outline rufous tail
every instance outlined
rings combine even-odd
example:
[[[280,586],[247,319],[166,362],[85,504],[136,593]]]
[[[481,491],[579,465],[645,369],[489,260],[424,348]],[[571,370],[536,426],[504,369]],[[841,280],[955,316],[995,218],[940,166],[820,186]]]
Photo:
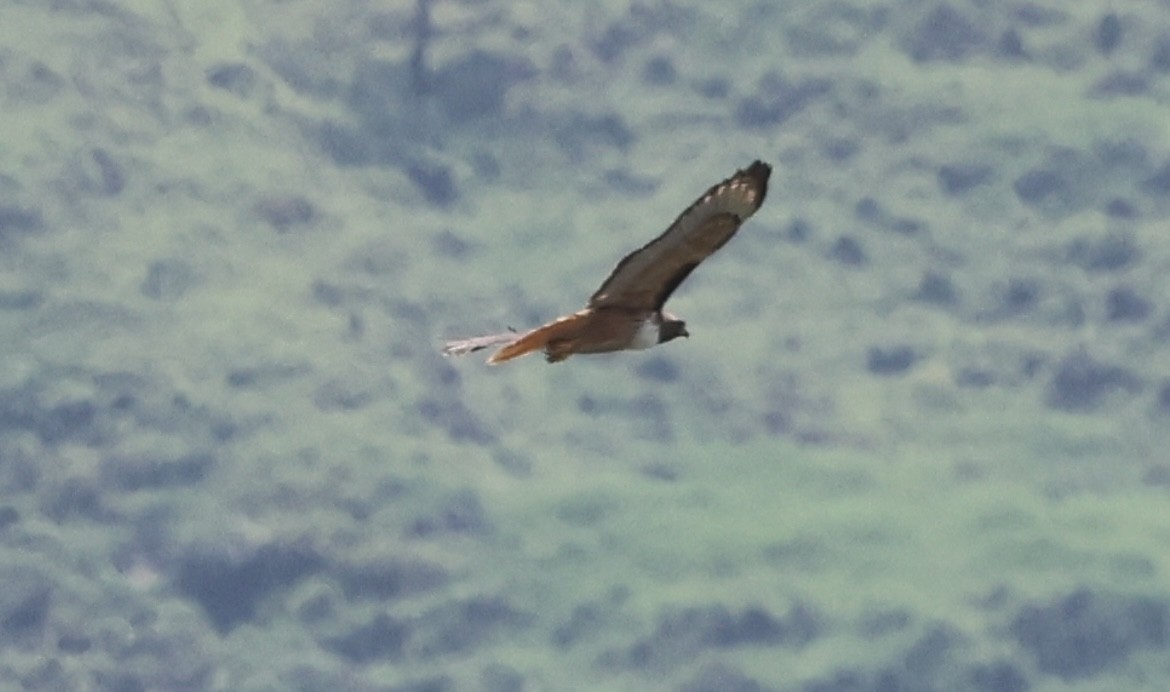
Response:
[[[569,341],[575,338],[581,326],[581,321],[586,317],[586,313],[574,313],[560,318],[524,334],[499,350],[488,359],[488,364],[496,365],[535,351],[546,350],[551,342],[564,342],[555,346],[567,346]],[[570,355],[571,350],[563,347],[555,349],[559,356],[554,360],[562,360]]]

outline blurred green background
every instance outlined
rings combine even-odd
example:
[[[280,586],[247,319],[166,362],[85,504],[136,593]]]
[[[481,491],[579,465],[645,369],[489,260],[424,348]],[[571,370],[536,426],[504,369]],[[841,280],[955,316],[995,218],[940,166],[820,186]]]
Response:
[[[884,691],[1163,690],[1170,687],[1170,323],[1164,219],[1170,207],[1170,30],[1164,2],[626,2],[409,1],[135,2],[8,2],[0,13],[0,673],[6,690],[475,690]],[[641,353],[578,357],[554,366],[532,357],[495,368],[438,354],[443,339],[535,325],[581,306],[621,256],[655,236],[703,190],[759,157],[775,166],[767,204],[675,294],[668,308],[686,319],[692,337]]]

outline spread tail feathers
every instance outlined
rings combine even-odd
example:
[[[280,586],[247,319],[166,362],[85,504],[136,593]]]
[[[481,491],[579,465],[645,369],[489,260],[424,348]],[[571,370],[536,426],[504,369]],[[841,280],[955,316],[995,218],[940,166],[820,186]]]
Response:
[[[568,357],[572,352],[564,347],[570,344],[578,329],[579,314],[573,314],[556,320],[526,333],[505,346],[490,357],[487,362],[493,365],[501,363],[537,350],[545,350],[549,362],[555,362]]]
[[[489,364],[498,364],[538,350],[545,350],[547,358],[551,363],[562,360],[572,354],[573,341],[587,313],[576,313],[561,318],[520,335],[513,332],[450,341],[443,347],[443,354],[451,356],[462,355],[500,344],[507,344],[488,359]]]
[[[511,342],[517,339],[516,330],[509,328],[509,332],[463,339],[447,341],[442,349],[442,353],[447,356],[461,356],[493,346]]]

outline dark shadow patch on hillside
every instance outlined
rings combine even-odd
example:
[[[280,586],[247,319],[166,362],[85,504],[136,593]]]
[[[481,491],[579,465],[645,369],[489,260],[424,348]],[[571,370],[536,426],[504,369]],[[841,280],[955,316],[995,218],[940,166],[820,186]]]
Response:
[[[406,620],[393,617],[385,613],[380,613],[363,623],[348,629],[342,634],[323,638],[320,643],[323,648],[353,663],[360,664],[367,664],[377,661],[399,662],[405,657],[405,647],[410,634],[410,625]]]
[[[617,397],[601,397],[586,393],[577,398],[577,408],[581,413],[600,420],[612,420],[635,421],[637,438],[666,443],[672,442],[674,438],[674,431],[671,419],[671,407],[669,403],[655,394],[645,394],[629,399]]]
[[[426,424],[444,431],[452,441],[483,445],[488,445],[496,442],[496,436],[469,407],[460,400],[450,397],[440,398],[433,396],[427,396],[418,401],[416,406],[417,413]]]
[[[714,663],[703,666],[696,676],[676,688],[680,692],[767,692],[776,688],[764,685],[740,671],[728,665],[721,663]]]
[[[176,560],[174,580],[178,591],[193,600],[202,608],[217,631],[223,634],[252,619],[260,602],[275,592],[288,588],[324,567],[324,559],[312,550],[291,545],[268,544],[249,549],[232,550],[222,545],[192,546],[183,550]]]
[[[1011,624],[1011,631],[1018,644],[1032,659],[1042,672],[1059,677],[1067,682],[1090,679],[1119,665],[1137,651],[1165,649],[1170,641],[1170,607],[1165,601],[1147,597],[1103,593],[1084,588],[1055,599],[1027,604],[1021,608]]]
[[[1132,235],[1124,233],[1109,233],[1101,236],[1079,238],[1066,246],[1065,259],[1071,264],[1091,273],[1110,273],[1123,271],[1139,262],[1142,258],[1143,254]]]
[[[55,587],[52,580],[41,569],[17,564],[0,565],[0,582],[5,586],[0,592],[0,646],[6,648],[10,646],[29,645],[39,640],[49,618]]]
[[[38,207],[7,204],[0,204],[0,248],[11,249],[12,245],[22,239],[39,233],[45,229],[45,222],[41,211]]]
[[[799,688],[804,692],[874,692],[892,690],[920,691],[943,690],[982,692],[1024,692],[1032,687],[1023,667],[1007,658],[971,661],[967,659],[969,640],[962,633],[946,624],[936,624],[929,627],[909,645],[894,655],[884,664],[868,668],[860,666],[843,667],[826,676],[806,682]]]
[[[414,538],[434,538],[439,536],[452,534],[469,535],[486,535],[492,531],[492,525],[477,494],[471,490],[464,490],[450,494],[413,521],[407,530],[407,536]]]
[[[391,600],[412,596],[443,587],[450,579],[448,572],[439,565],[423,561],[401,558],[387,558],[387,559],[350,562],[342,562],[331,567],[330,572],[340,585],[346,598],[352,600]]]
[[[177,456],[164,454],[122,455],[111,455],[102,460],[99,470],[99,477],[105,487],[115,491],[132,492],[190,487],[205,480],[216,465],[216,459],[212,454],[204,452],[194,452]]]
[[[320,638],[321,647],[353,663],[366,664],[382,661],[399,662],[406,660],[422,661],[469,654],[500,636],[521,631],[529,625],[532,618],[499,596],[482,596],[441,604],[417,616],[397,616],[382,612],[356,625],[345,627],[340,633]]]
[[[797,80],[792,80],[777,72],[772,71],[760,78],[754,93],[740,100],[735,109],[736,123],[745,128],[767,129],[777,127],[804,110],[832,91],[832,82],[824,79],[808,78]]]
[[[1144,383],[1141,377],[1124,367],[1100,361],[1077,349],[1057,363],[1047,387],[1045,402],[1050,408],[1071,412],[1091,412],[1099,408],[1114,395],[1134,395],[1141,391]]]
[[[680,609],[667,609],[659,617],[655,630],[626,647],[608,651],[600,657],[599,664],[608,668],[643,670],[647,672],[662,672],[682,665],[709,651],[718,651],[747,646],[767,647],[776,646],[799,648],[816,638],[822,630],[821,617],[810,607],[798,603],[783,615],[777,615],[762,606],[748,606],[736,612],[723,605],[693,606]]]
[[[101,449],[126,435],[127,426],[148,430],[172,439],[179,439],[184,447],[201,441],[209,446],[229,439],[237,430],[229,417],[198,404],[159,379],[128,372],[91,373],[78,369],[44,371],[16,386],[0,389],[0,435],[25,432],[35,434],[45,445],[78,444]],[[60,396],[60,391],[70,391],[70,396]]]
[[[960,62],[974,55],[991,53],[994,46],[993,37],[988,30],[976,17],[970,16],[949,3],[939,2],[902,38],[903,49],[916,62],[944,61],[949,62]]]

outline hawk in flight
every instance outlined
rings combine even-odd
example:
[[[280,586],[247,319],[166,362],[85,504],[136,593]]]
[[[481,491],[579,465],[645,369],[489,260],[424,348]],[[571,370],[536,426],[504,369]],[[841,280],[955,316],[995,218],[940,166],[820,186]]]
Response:
[[[574,354],[644,349],[688,334],[685,323],[662,308],[672,293],[702,261],[725,244],[764,201],[771,167],[758,160],[711,188],[682,213],[661,235],[623,258],[583,309],[523,333],[509,332],[446,342],[443,351],[447,355],[461,355],[498,345],[504,345],[488,359],[488,364],[498,364],[537,350],[544,350],[547,362],[559,362]]]

